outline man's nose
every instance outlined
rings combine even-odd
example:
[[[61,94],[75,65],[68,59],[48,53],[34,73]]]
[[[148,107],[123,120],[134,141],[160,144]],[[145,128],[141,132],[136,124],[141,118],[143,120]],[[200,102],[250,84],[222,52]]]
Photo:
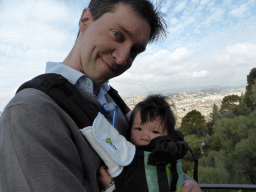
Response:
[[[125,65],[130,56],[131,46],[125,45],[127,46],[122,45],[124,46],[120,46],[114,51],[112,56],[115,58],[115,63],[119,65]]]

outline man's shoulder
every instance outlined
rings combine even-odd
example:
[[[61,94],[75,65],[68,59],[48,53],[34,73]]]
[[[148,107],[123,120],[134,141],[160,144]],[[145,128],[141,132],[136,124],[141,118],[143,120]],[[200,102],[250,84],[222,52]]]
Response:
[[[45,93],[39,90],[32,88],[28,88],[23,90],[22,90],[16,94],[12,100],[8,103],[3,112],[2,117],[1,115],[2,121],[6,116],[6,119],[11,118],[17,122],[28,119],[32,122],[42,122],[38,124],[44,124],[42,123],[48,124],[45,122],[55,122],[55,124],[63,124],[64,121],[67,124],[71,124],[75,127],[75,123],[65,110],[64,110],[49,96]]]
[[[6,108],[12,107],[16,106],[21,105],[32,107],[34,106],[35,107],[40,108],[50,104],[55,104],[55,103],[52,98],[45,93],[39,90],[32,88],[26,88],[28,89],[24,89],[17,93],[7,105]]]

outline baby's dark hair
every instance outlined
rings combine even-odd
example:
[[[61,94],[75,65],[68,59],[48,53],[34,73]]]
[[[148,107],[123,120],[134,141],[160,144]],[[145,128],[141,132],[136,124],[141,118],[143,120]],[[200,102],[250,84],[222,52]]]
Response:
[[[130,117],[130,125],[132,126],[134,119],[134,118],[138,111],[140,111],[142,124],[156,120],[159,116],[161,123],[164,127],[164,131],[166,128],[167,130],[168,135],[171,135],[175,128],[175,125],[176,121],[173,113],[170,107],[174,105],[172,105],[168,104],[167,100],[170,99],[166,96],[161,95],[157,94],[153,94],[155,95],[150,95],[144,100],[138,103],[133,110]]]

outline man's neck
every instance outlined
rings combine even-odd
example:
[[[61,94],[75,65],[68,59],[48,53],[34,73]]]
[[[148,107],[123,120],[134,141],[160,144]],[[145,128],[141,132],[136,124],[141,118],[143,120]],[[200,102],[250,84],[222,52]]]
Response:
[[[97,85],[94,83],[93,84],[93,92],[95,96],[98,96],[100,89],[102,86],[101,84],[101,86]]]
[[[63,64],[75,69],[76,70],[77,70],[83,73],[82,70],[78,69],[80,68],[78,67],[82,65],[78,65],[76,64],[82,61],[80,61],[78,56],[74,54],[75,52],[76,47],[77,49],[76,45],[75,45],[69,54],[65,59],[63,62]],[[96,96],[98,96],[100,90],[103,85],[104,84],[96,84],[94,81],[93,84],[93,94]]]
[[[83,73],[80,67],[81,67],[81,61],[79,55],[76,53],[79,51],[75,51],[78,49],[78,45],[76,43],[68,55],[62,63],[65,65],[70,67],[74,69]]]

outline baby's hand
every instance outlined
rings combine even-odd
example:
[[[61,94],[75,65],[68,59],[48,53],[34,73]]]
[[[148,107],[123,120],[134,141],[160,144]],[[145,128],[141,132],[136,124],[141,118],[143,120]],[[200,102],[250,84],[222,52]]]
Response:
[[[201,191],[200,187],[196,181],[192,180],[185,180],[185,183],[180,192],[201,192]]]
[[[100,180],[104,186],[106,188],[113,180],[110,174],[109,174],[107,166],[103,166],[103,165],[99,168],[99,172],[100,176],[99,175]]]

